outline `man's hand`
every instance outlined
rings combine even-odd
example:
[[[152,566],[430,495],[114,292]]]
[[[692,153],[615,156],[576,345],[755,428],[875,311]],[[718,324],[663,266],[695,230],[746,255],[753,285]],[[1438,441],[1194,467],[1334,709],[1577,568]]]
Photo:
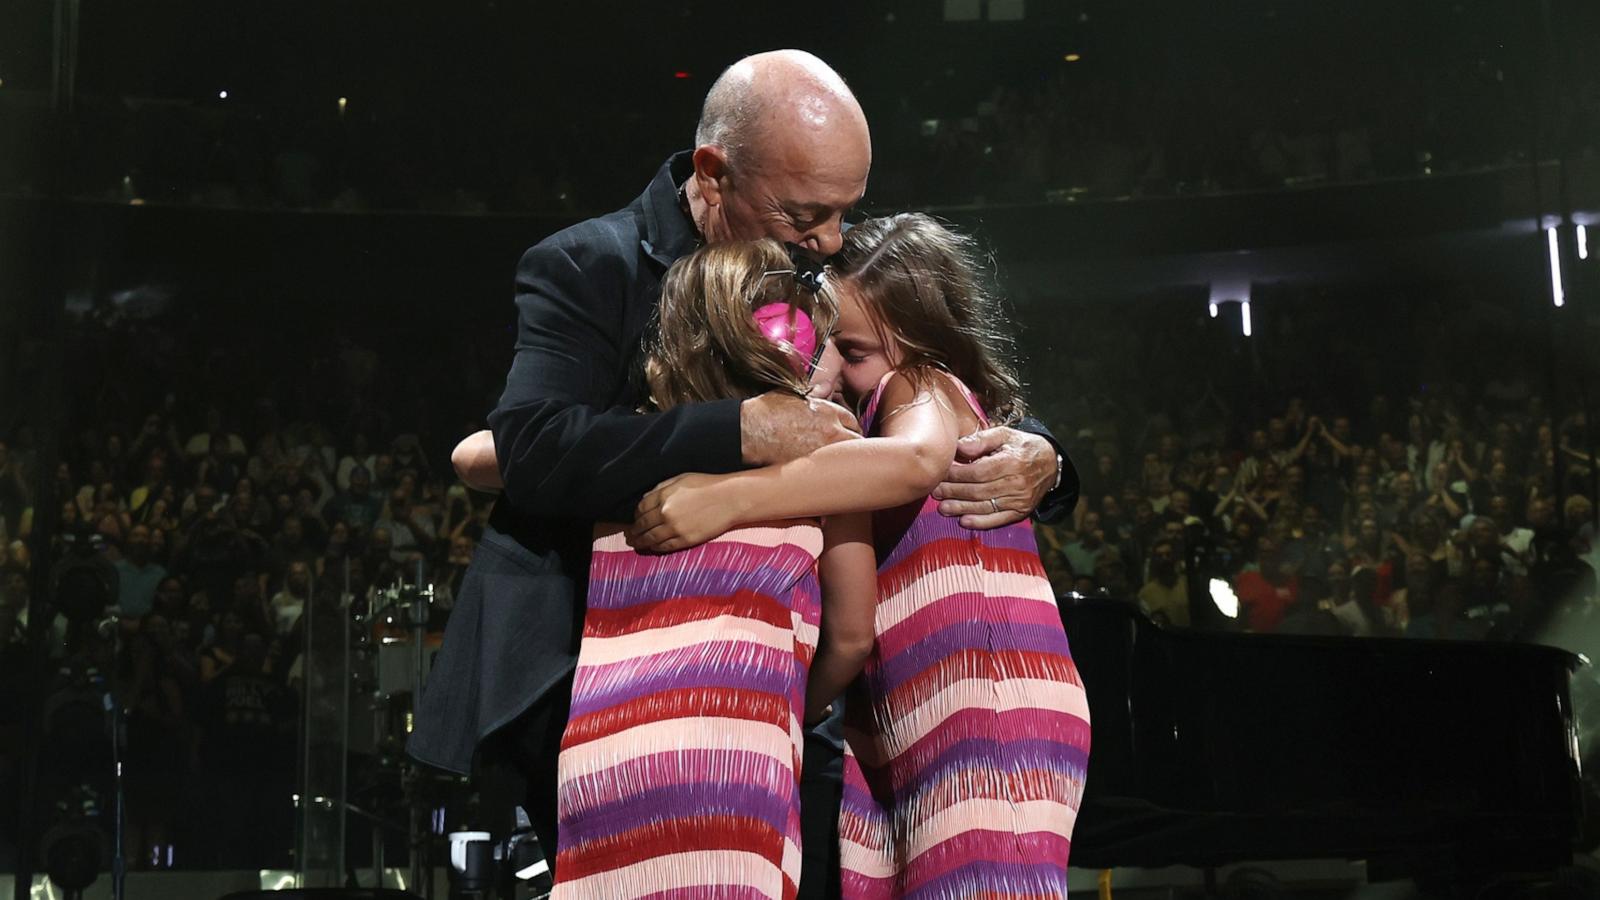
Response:
[[[1053,445],[1045,438],[1006,427],[996,427],[973,433],[960,439],[955,460],[945,481],[936,488],[933,496],[940,501],[939,512],[947,516],[959,516],[962,526],[975,529],[993,529],[1028,518],[1056,483],[1059,472],[1057,453]]]
[[[807,455],[820,447],[859,436],[861,428],[853,415],[842,406],[824,399],[797,397],[791,394],[773,391],[742,402],[740,411],[742,456],[746,465],[763,466],[784,463]]]
[[[636,509],[636,518],[625,534],[630,547],[642,552],[666,553],[699,545],[726,532],[736,523],[737,511],[726,495],[717,497],[717,487],[724,477],[690,473],[664,481],[645,496]]]

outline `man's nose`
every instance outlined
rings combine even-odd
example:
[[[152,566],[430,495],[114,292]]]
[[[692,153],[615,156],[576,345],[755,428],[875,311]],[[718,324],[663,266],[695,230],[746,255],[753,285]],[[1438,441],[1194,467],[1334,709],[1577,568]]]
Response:
[[[838,220],[834,220],[812,232],[808,233],[799,243],[809,251],[824,259],[837,253],[842,248],[842,232]]]

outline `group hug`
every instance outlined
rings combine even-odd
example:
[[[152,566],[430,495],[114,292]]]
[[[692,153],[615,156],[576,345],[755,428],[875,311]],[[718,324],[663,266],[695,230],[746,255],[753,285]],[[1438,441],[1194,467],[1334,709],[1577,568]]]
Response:
[[[864,116],[840,78],[813,56],[781,50],[740,60],[710,90],[693,150],[674,156],[634,204],[545,239],[518,267],[518,351],[489,430],[463,440],[453,459],[467,484],[501,493],[423,697],[409,751],[423,761],[465,772],[491,752],[510,756],[528,781],[527,806],[553,864],[555,898],[1065,897],[1071,838],[1087,769],[1090,730],[1087,703],[1028,519],[1071,501],[1076,481],[1046,428],[1028,418],[1004,325],[969,238],[922,213],[893,214],[844,227],[843,213],[862,198],[871,153]]]

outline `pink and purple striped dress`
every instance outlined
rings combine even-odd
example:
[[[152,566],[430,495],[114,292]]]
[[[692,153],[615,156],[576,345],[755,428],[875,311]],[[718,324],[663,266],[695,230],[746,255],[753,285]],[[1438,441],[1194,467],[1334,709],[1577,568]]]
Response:
[[[978,532],[940,514],[931,496],[916,507],[879,513],[873,524],[879,551],[879,601],[876,613],[876,647],[847,702],[844,792],[840,821],[842,885],[846,898],[1064,898],[1071,838],[1086,771],[1091,731],[1086,700],[1029,522]],[[883,389],[881,384],[862,423],[869,435]],[[985,415],[969,391],[954,378],[981,421]]]
[[[594,544],[586,615],[569,720],[559,755],[559,831],[554,900],[641,898],[794,898],[800,871],[799,778],[805,686],[817,639],[820,609],[816,564],[823,543],[815,521],[736,529],[700,547],[663,556],[635,554],[618,531],[601,532]]]

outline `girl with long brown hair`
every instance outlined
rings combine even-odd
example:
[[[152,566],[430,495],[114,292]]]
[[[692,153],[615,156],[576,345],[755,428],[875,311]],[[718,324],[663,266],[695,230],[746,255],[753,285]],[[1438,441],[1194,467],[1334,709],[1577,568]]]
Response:
[[[783,898],[795,897],[800,869],[799,770],[808,675],[815,694],[832,698],[858,673],[871,643],[874,566],[866,516],[797,517],[747,522],[680,554],[646,554],[629,547],[622,525],[598,525],[592,552],[584,628],[558,766],[558,837],[554,897],[612,899],[678,892]],[[807,394],[808,348],[820,339],[811,324],[832,306],[832,295],[802,290],[783,247],[770,241],[708,245],[676,263],[666,274],[644,368],[651,406],[664,410],[683,403],[750,397],[773,390]]]
[[[826,510],[877,508],[872,528],[879,573],[873,651],[846,705],[845,793],[840,819],[842,880],[847,897],[1030,897],[1066,895],[1070,841],[1086,770],[1089,741],[1088,707],[1031,528],[1026,522],[980,532],[939,514],[932,490],[953,462],[959,437],[1021,413],[1020,382],[1004,358],[995,305],[978,278],[971,242],[924,215],[908,214],[873,220],[848,231],[830,283],[841,304],[836,340],[846,396],[862,409],[863,440],[833,444],[792,463],[723,476],[689,475],[670,480],[645,497],[629,537],[635,546],[672,551],[749,521]],[[907,480],[923,485],[919,493],[893,498]]]

